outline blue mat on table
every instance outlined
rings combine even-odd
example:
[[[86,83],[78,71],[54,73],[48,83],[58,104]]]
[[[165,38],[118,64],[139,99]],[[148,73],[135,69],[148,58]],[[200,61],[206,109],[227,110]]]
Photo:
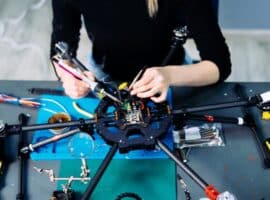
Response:
[[[143,200],[177,200],[175,165],[173,161],[169,159],[142,159],[138,160],[134,159],[130,159],[126,160],[122,159],[113,159],[100,180],[92,194],[90,200],[115,200],[118,195],[125,192],[130,192],[138,194]],[[71,175],[80,175],[80,160],[66,160],[61,162],[61,169],[59,172],[59,177],[67,177]],[[72,183],[72,188],[76,193],[76,199],[81,199],[82,195],[85,191],[88,185],[78,181]],[[96,172],[101,163],[101,160],[89,159],[87,163],[91,171],[90,176],[93,176]],[[62,189],[61,184],[65,184],[67,182],[59,181],[56,187],[60,190]],[[127,200],[132,198],[123,198]]]
[[[66,96],[44,95],[42,97],[41,95],[42,103],[46,105],[38,111],[37,122],[38,124],[47,122],[52,113],[51,111],[59,112],[63,112],[63,109],[59,106],[52,102],[45,99],[56,101],[65,107],[65,108],[71,116],[73,120],[77,120],[81,118],[87,119],[86,117],[78,112],[73,108],[72,103],[74,100],[84,110],[86,110],[93,114],[99,102],[99,99],[93,98],[72,99]],[[70,139],[74,136],[70,136],[57,142],[39,148],[30,155],[32,160],[50,160],[73,159],[79,159],[71,155],[68,145]],[[133,150],[126,154],[120,154],[118,151],[114,157],[114,158],[119,159],[144,159],[165,158],[169,158],[162,151],[157,149],[152,151],[146,150]],[[103,159],[110,148],[98,134],[94,132],[94,145],[95,147],[93,153],[87,158],[96,159]],[[49,130],[38,130],[33,135],[32,144],[54,136]],[[172,147],[172,138],[171,129],[169,129],[168,132],[163,140],[168,146]],[[168,99],[169,104],[172,105],[171,90],[169,90]]]
[[[165,199],[170,200],[176,200],[176,196],[175,165],[162,151],[158,150],[146,151],[148,150],[135,150],[125,154],[121,154],[117,152],[97,186],[91,197],[94,200],[114,200],[118,194],[125,192],[134,192],[146,200],[161,200]],[[40,148],[36,151],[31,153],[32,160],[61,160],[58,177],[62,177],[79,176],[80,172],[81,161],[71,155],[68,146],[71,137],[64,139],[53,144],[49,144]],[[94,112],[100,100],[94,98],[72,99],[62,96],[43,95],[41,99],[52,99],[62,104],[74,120],[86,117],[77,112],[72,105],[73,101],[77,102],[81,108],[91,113]],[[95,174],[97,169],[110,148],[98,134],[94,132],[94,137],[95,149],[87,161],[89,167],[91,171],[90,175],[91,177]],[[38,111],[37,123],[47,123],[48,118],[52,115],[51,109],[57,112],[63,112],[63,109],[51,102],[45,101],[46,106]],[[49,130],[41,130],[34,133],[32,143],[54,136]],[[88,186],[80,182],[73,182],[72,189],[76,191],[78,199]],[[171,130],[170,129],[163,140],[168,145],[172,148],[172,137]],[[58,181],[57,186],[58,191],[62,189],[61,184],[66,184],[66,182]],[[170,105],[172,105],[170,91],[168,100]]]

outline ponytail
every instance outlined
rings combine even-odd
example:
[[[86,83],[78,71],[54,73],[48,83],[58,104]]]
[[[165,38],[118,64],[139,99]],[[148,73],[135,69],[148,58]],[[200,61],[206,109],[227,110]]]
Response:
[[[156,14],[158,10],[158,0],[146,0],[147,2],[148,12],[150,17],[153,18]]]

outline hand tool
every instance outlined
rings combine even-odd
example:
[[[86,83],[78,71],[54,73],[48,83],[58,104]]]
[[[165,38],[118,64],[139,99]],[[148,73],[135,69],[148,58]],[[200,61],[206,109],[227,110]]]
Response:
[[[130,91],[136,82],[140,79],[147,68],[147,66],[144,66],[138,73],[133,80],[129,86],[128,89]]]
[[[57,56],[54,56],[52,59],[58,56],[63,62],[63,60],[67,60],[71,62],[74,66],[85,78],[81,79],[84,81],[89,84],[92,91],[96,93],[101,94],[100,96],[106,96],[112,100],[121,104],[122,105],[123,103],[118,99],[117,98],[106,91],[105,90],[101,84],[101,83],[97,81],[93,81],[84,75],[83,71],[89,71],[87,67],[86,67],[74,56],[69,52],[69,48],[67,43],[65,42],[59,42],[55,44],[55,49],[57,53]],[[114,88],[111,84],[110,87]]]
[[[88,78],[79,67],[72,67],[66,64],[64,60],[55,57],[54,56],[53,61],[57,62],[58,65],[56,65],[77,79],[86,82],[90,87],[93,92],[101,95],[106,96],[112,100],[120,104],[123,104],[120,100],[106,91],[105,90],[101,85],[101,84]]]

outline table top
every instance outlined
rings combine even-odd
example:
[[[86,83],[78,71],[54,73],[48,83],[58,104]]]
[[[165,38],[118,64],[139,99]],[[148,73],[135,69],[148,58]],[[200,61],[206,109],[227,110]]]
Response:
[[[270,170],[263,167],[260,150],[252,132],[248,127],[241,127],[236,125],[224,124],[225,141],[226,145],[222,147],[192,148],[188,157],[188,164],[207,182],[214,185],[220,192],[225,191],[229,191],[236,195],[237,199],[270,199],[270,192],[269,188],[270,182]],[[175,108],[185,105],[191,107],[197,105],[205,105],[213,103],[219,103],[236,100],[238,97],[234,91],[235,83],[224,83],[219,85],[199,88],[189,88],[177,87],[173,88],[173,103]],[[11,136],[6,138],[5,147],[10,163],[0,186],[1,188],[0,199],[15,199],[17,190],[18,180],[17,174],[18,168],[18,162],[16,161],[17,145],[17,136]],[[0,92],[7,93],[22,97],[36,97],[29,94],[27,89],[34,87],[55,88],[61,86],[59,82],[53,81],[0,81]],[[37,176],[35,170],[28,170],[28,185],[27,189],[28,199],[47,199],[55,189],[55,185],[49,183],[47,176]],[[12,105],[0,104],[0,119],[9,124],[18,124],[18,113],[29,113],[31,116],[30,124],[34,124],[36,120],[36,110]],[[185,180],[191,193],[192,199],[198,199],[204,196],[204,194],[200,187],[195,183],[182,171],[177,170]],[[265,91],[270,90],[270,83],[240,83],[246,87],[247,94],[251,96]],[[59,163],[58,161],[28,161],[28,169],[34,166],[46,168],[53,168],[57,170]],[[204,114],[215,114],[223,116],[242,116],[241,108],[230,108],[230,109],[208,112]],[[178,193],[179,200],[184,198],[181,188]],[[27,138],[31,139],[31,133],[29,133]]]

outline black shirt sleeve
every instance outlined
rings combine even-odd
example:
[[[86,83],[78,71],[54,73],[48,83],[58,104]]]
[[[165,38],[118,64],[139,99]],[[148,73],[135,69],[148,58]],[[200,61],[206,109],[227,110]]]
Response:
[[[52,28],[51,43],[50,56],[56,55],[55,54],[54,46],[56,42],[62,41],[66,42],[69,46],[70,52],[74,55],[76,56],[76,51],[78,47],[79,38],[80,34],[81,22],[81,15],[79,11],[77,10],[75,6],[73,6],[70,0],[52,0],[53,16]]]
[[[230,53],[228,47],[222,34],[220,28],[218,24],[217,17],[215,14],[211,0],[186,0],[184,4],[184,9],[186,20],[187,25],[199,51],[202,60],[209,60],[215,63],[219,69],[220,75],[219,82],[224,80],[230,75],[231,71],[231,66]]]

